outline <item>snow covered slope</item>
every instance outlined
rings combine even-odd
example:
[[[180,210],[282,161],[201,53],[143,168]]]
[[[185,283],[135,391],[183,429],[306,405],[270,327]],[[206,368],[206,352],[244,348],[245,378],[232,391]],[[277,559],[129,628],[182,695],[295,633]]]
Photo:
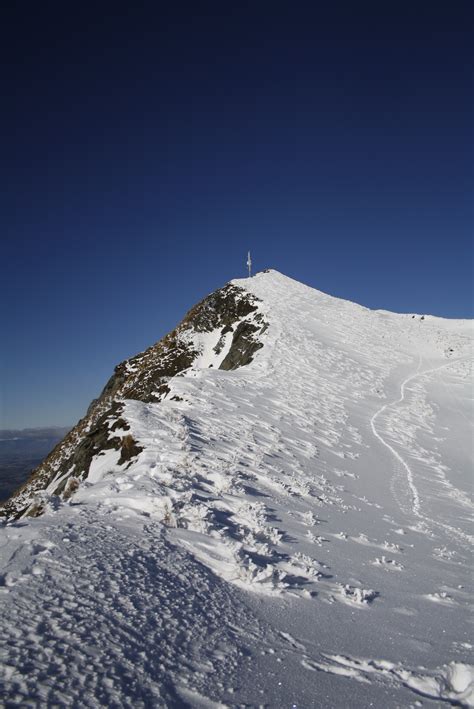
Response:
[[[30,699],[38,705],[210,707],[214,706],[327,707],[474,706],[469,584],[472,559],[472,323],[370,310],[311,289],[272,270],[230,284],[201,302],[166,339],[121,366],[81,423],[4,508],[8,521],[1,533],[3,672],[4,692],[13,705]]]

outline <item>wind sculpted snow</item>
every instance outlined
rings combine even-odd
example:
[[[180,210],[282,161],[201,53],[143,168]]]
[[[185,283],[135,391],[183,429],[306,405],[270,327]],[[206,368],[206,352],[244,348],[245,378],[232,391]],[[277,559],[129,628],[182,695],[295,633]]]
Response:
[[[134,455],[124,461],[120,445],[93,454],[87,476],[66,500],[44,492],[42,518],[9,522],[1,532],[3,672],[4,692],[11,704],[110,706],[210,706],[328,707],[473,706],[472,638],[468,622],[472,601],[469,592],[473,532],[471,524],[472,418],[472,327],[469,322],[374,311],[327,295],[271,271],[231,284],[252,297],[256,310],[239,318],[251,324],[251,353],[245,362],[247,343],[219,326],[189,336],[195,356],[188,367],[166,381],[166,393],[157,402],[120,396],[120,413],[109,418],[110,436],[134,440]],[[244,367],[219,369],[233,345]]]

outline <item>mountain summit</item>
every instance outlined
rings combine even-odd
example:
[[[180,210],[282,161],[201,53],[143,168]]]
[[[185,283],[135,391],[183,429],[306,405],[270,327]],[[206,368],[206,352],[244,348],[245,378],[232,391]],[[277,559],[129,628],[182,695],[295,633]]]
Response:
[[[192,308],[176,329],[146,351],[120,364],[85,416],[2,508],[7,521],[1,548],[6,609],[0,629],[7,638],[9,663],[4,677],[6,692],[20,703],[37,691],[46,703],[82,701],[85,706],[259,706],[407,706],[418,693],[430,705],[443,701],[467,708],[473,701],[466,620],[472,532],[469,528],[471,448],[472,322],[376,311],[319,292],[271,270],[250,278],[233,281]],[[35,625],[28,641],[19,639],[8,621],[14,612],[18,624]],[[55,660],[55,681],[46,669]]]
[[[92,462],[106,451],[117,451],[117,465],[127,464],[141,449],[128,431],[130,427],[121,417],[126,399],[157,404],[170,394],[169,382],[175,377],[206,367],[217,367],[224,370],[233,370],[250,362],[255,351],[262,346],[255,334],[264,332],[265,325],[255,297],[236,285],[229,284],[210,295],[190,310],[178,327],[149,349],[119,364],[98,399],[92,402],[86,415],[33,473],[29,481],[4,505],[3,514],[9,517],[34,516],[40,514],[51,495],[68,499],[78,487],[81,481],[88,478]]]

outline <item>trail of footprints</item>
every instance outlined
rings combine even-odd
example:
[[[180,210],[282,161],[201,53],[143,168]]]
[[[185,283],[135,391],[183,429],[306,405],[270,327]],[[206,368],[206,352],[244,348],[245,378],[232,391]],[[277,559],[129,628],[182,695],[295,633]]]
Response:
[[[371,390],[383,399],[383,381],[388,365],[370,369],[329,348],[306,350],[302,341],[302,360],[307,362],[308,377],[303,376],[296,382],[282,378],[278,381],[239,378],[220,385],[219,378],[201,381],[199,377],[176,384],[182,388],[176,392],[186,401],[159,414],[151,429],[163,431],[161,415],[171,432],[160,447],[176,451],[174,461],[157,467],[154,474],[156,487],[167,501],[162,520],[171,528],[177,540],[196,552],[198,557],[228,580],[268,592],[287,591],[307,593],[318,583],[318,593],[364,607],[377,597],[377,590],[358,588],[328,578],[321,589],[320,562],[308,563],[313,546],[317,557],[324,551],[325,564],[332,557],[331,548],[336,541],[371,546],[381,551],[367,563],[380,574],[404,572],[406,566],[394,556],[403,552],[399,544],[386,540],[380,543],[365,536],[347,532],[333,533],[332,513],[359,513],[363,509],[382,510],[380,505],[347,489],[357,481],[357,474],[350,469],[364,443],[361,434],[349,419],[345,403],[357,401]],[[430,411],[422,403],[420,390],[419,418],[429,427]],[[307,558],[303,564],[294,547],[301,543]],[[309,411],[298,404],[309,399],[315,403]],[[290,362],[274,371],[292,371]],[[348,460],[348,470],[338,461]],[[216,388],[209,397],[209,386]],[[440,557],[451,552],[438,551]],[[265,400],[264,410],[258,405]]]
[[[181,479],[181,493],[177,494],[176,477],[173,476],[174,496],[169,516],[165,523],[181,532],[180,539],[186,539],[186,531],[208,536],[232,570],[226,577],[237,584],[271,593],[291,592],[309,596],[322,594],[330,603],[335,600],[357,607],[366,607],[379,596],[378,591],[331,580],[330,567],[311,555],[292,551],[282,519],[275,519],[275,513],[267,501],[266,491],[282,499],[293,498],[300,501],[300,511],[293,509],[292,515],[301,527],[301,539],[321,550],[335,539],[380,549],[383,553],[374,557],[370,564],[382,572],[402,572],[405,566],[392,555],[404,553],[399,544],[386,540],[381,544],[363,534],[356,536],[341,532],[337,534],[324,532],[325,522],[315,512],[319,509],[357,509],[343,501],[344,486],[330,481],[323,473],[309,478],[291,452],[291,467],[287,459],[277,458],[271,465],[265,460],[265,474],[259,472],[261,462],[273,451],[292,450],[289,441],[281,446],[281,435],[276,427],[256,427],[249,424],[243,428],[238,450],[234,448],[231,456],[223,459],[222,450],[212,459],[203,459],[197,441],[207,440],[196,423],[188,419],[182,437],[186,451],[193,447],[198,452],[187,456],[188,473]],[[348,471],[335,468],[335,477],[355,479]],[[314,456],[316,451],[308,446],[306,453]],[[372,504],[364,498],[356,498],[368,505]],[[404,533],[402,529],[394,529],[394,533]],[[213,566],[219,572],[219,562]],[[195,542],[186,540],[191,547]]]
[[[2,578],[0,585],[1,608],[0,615],[5,660],[0,667],[0,690],[11,706],[81,706],[94,708],[98,706],[183,706],[179,689],[191,689],[216,698],[237,679],[236,668],[242,666],[246,644],[258,636],[258,620],[248,621],[249,611],[242,609],[227,587],[180,551],[168,546],[159,525],[122,526],[116,514],[111,525],[105,524],[103,516],[79,512],[74,521],[68,525],[64,519],[49,534],[57,539],[24,543],[24,562],[19,573]],[[39,616],[31,617],[31,608],[40,599],[42,611]],[[12,587],[18,584],[22,587],[11,594]],[[65,553],[64,543],[70,545],[70,553]]]

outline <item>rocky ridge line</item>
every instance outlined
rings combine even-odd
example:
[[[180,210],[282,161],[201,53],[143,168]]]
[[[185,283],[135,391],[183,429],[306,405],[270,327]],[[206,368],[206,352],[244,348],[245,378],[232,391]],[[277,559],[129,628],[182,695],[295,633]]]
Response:
[[[197,335],[220,330],[220,337],[213,351],[217,355],[223,351],[227,333],[233,332],[232,340],[219,365],[219,369],[234,370],[251,362],[256,351],[264,345],[257,338],[268,326],[258,308],[258,299],[238,286],[228,284],[208,296],[192,308],[177,327],[150,348],[119,364],[98,398],[92,401],[86,414],[31,474],[29,478],[0,508],[0,515],[9,519],[18,519],[25,516],[38,516],[43,512],[46,502],[56,498],[68,499],[88,476],[92,460],[99,452],[107,450],[121,450],[119,465],[126,465],[142,450],[129,433],[129,425],[122,417],[123,401],[129,399],[150,403],[158,403],[170,393],[168,383],[173,377],[184,375],[201,353]]]

